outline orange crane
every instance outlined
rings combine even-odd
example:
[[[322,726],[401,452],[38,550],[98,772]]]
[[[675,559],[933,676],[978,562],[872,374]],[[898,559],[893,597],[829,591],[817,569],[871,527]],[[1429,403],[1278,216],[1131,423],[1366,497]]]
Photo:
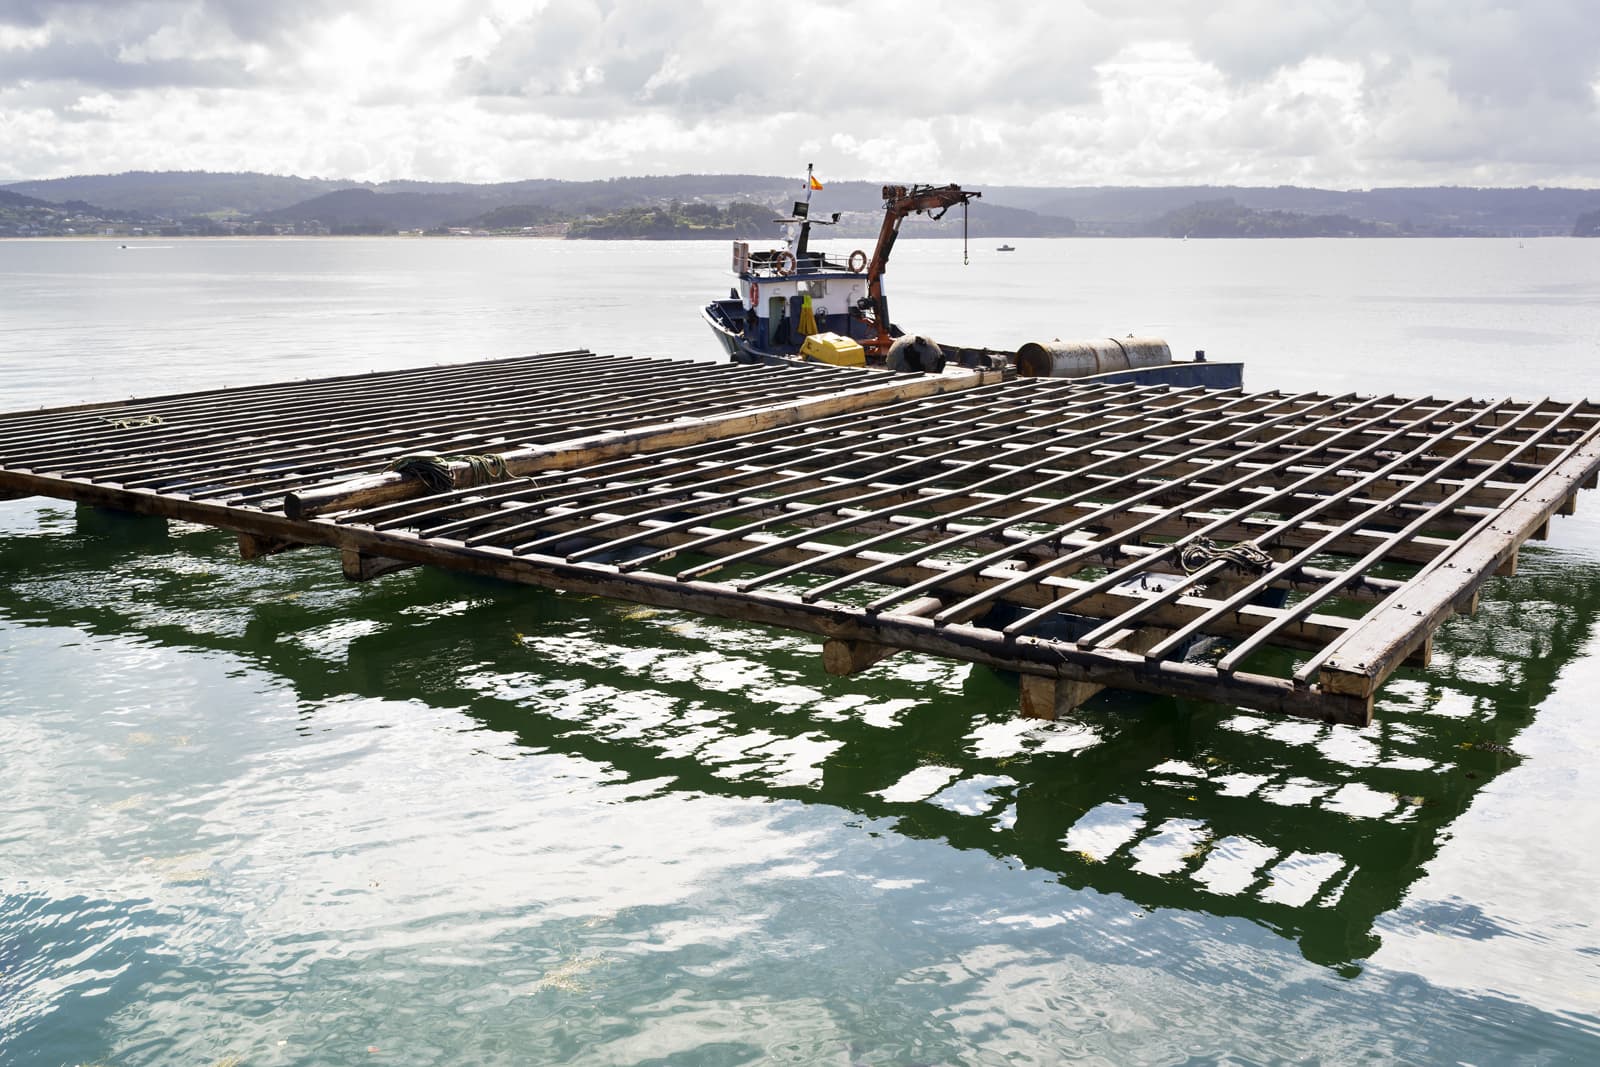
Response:
[[[875,336],[862,340],[862,345],[869,353],[881,358],[887,353],[892,343],[887,299],[883,291],[882,279],[902,221],[911,214],[926,214],[935,221],[943,217],[950,208],[959,204],[965,207],[971,200],[981,197],[981,192],[963,190],[956,184],[939,187],[926,185],[904,186],[894,185],[882,187],[885,215],[867,271],[869,292],[856,309],[856,317],[874,330]]]

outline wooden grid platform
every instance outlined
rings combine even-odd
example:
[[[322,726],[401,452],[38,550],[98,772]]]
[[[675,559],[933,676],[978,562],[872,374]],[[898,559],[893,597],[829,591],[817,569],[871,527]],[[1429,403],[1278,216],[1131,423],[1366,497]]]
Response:
[[[112,429],[104,407],[0,418],[0,491],[35,492],[192,519],[243,531],[246,556],[297,543],[338,545],[352,578],[380,573],[386,561],[424,563],[820,634],[828,670],[848,674],[905,648],[1019,671],[1024,713],[1053,716],[1103,686],[1161,692],[1343,722],[1368,722],[1374,692],[1403,660],[1426,663],[1431,633],[1452,611],[1469,610],[1484,579],[1513,569],[1518,546],[1564,510],[1600,468],[1600,409],[1592,405],[1261,393],[1026,380],[895,378],[882,385],[855,372],[603,360],[578,352],[523,362],[517,396],[486,383],[502,363],[453,368],[402,391],[403,374],[326,382],[330,412],[298,436],[253,413],[258,399],[297,412],[296,385],[165,400],[161,410],[133,404]],[[438,492],[382,467],[397,451],[491,451],[511,476],[489,482],[464,459],[447,468],[458,488]],[[669,422],[641,391],[677,389],[679,373],[697,380],[686,416]],[[172,432],[191,405],[217,414],[197,439]],[[755,407],[708,415],[720,397]],[[784,402],[771,388],[788,382],[802,394]],[[118,450],[126,432],[147,447]],[[75,440],[87,416],[95,439]]]

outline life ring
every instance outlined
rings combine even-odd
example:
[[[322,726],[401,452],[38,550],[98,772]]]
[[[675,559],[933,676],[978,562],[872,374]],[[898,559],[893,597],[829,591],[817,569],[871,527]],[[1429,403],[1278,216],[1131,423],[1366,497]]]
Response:
[[[794,255],[790,252],[785,250],[780,252],[777,258],[776,265],[777,272],[781,275],[787,275],[793,273],[797,264]]]
[[[849,269],[852,273],[859,273],[866,267],[868,260],[867,254],[862,250],[858,249],[851,253],[848,263]]]

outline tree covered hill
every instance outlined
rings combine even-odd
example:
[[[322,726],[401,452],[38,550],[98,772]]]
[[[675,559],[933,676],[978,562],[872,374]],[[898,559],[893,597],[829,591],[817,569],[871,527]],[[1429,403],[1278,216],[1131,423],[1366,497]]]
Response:
[[[363,183],[251,173],[157,172],[136,171],[112,175],[92,175],[16,183],[5,187],[11,191],[60,204],[78,198],[109,209],[174,219],[203,215],[254,215],[288,206],[334,190],[358,187]]]
[[[1261,237],[1355,237],[1400,235],[1398,229],[1391,224],[1356,219],[1344,214],[1312,215],[1278,210],[1262,211],[1249,209],[1230,199],[1195,203],[1188,207],[1167,213],[1150,225],[1147,232],[1152,236],[1214,238]]]
[[[388,232],[459,227],[508,231],[569,226],[572,237],[657,236],[720,236],[754,223],[710,216],[744,203],[769,216],[752,237],[776,237],[771,222],[805,194],[802,178],[743,174],[641,176],[588,181],[541,179],[494,183],[399,181],[374,183],[251,173],[130,172],[13,183],[2,190],[64,209],[71,202],[98,205],[99,218],[150,219],[165,232]],[[1600,211],[1600,189],[1404,187],[1357,190],[1231,186],[1113,187],[982,186],[967,218],[969,235],[986,239],[1049,236],[1200,236],[1566,235],[1582,229],[1578,221]],[[826,187],[812,198],[816,216],[842,215],[834,236],[864,240],[876,233],[881,217],[881,182],[824,180]],[[906,236],[960,236],[963,214],[957,209],[936,224],[923,217],[907,221]],[[904,184],[926,176],[906,175],[893,180]],[[960,176],[936,175],[935,185]]]

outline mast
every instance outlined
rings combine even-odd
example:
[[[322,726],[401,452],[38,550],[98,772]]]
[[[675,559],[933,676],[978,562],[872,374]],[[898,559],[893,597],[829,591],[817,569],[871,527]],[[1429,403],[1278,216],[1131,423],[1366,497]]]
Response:
[[[804,200],[795,202],[793,216],[798,222],[798,226],[792,229],[788,243],[788,249],[797,264],[801,261],[801,257],[807,253],[810,228],[809,208],[815,185],[813,173],[814,164],[808,163],[806,177],[804,181]]]

